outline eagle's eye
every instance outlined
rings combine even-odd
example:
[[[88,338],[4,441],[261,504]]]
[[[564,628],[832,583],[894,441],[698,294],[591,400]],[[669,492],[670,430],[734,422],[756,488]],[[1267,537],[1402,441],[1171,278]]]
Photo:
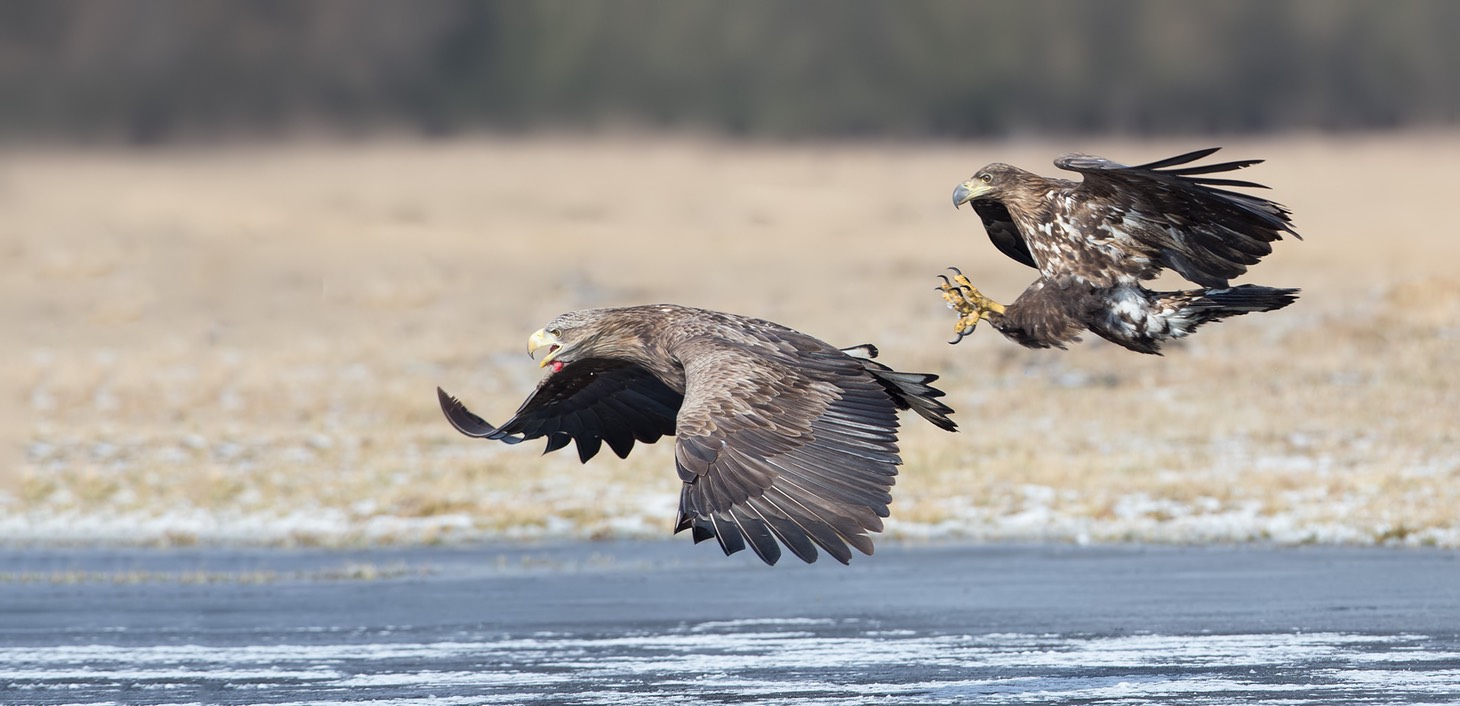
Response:
[[[989,185],[992,181],[992,175],[988,173],[985,173],[980,176],[981,181]]]
[[[550,335],[556,337],[561,337],[562,332],[560,328],[552,328],[547,331]]]

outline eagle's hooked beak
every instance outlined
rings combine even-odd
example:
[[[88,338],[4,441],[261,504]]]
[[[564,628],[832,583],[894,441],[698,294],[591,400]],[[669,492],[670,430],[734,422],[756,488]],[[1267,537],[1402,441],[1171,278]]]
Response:
[[[548,347],[548,354],[539,362],[539,367],[545,367],[551,363],[562,346],[558,337],[544,329],[539,329],[531,335],[528,341],[528,351],[530,356],[534,357],[537,350],[544,347]]]
[[[978,198],[990,190],[990,186],[981,180],[970,179],[958,185],[953,192],[952,198],[955,208]]]

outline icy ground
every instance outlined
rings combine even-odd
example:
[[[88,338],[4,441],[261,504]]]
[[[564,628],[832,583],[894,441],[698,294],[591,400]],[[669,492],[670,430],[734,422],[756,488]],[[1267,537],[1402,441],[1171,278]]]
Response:
[[[460,704],[1014,704],[1460,704],[1460,563],[1450,551],[1343,548],[979,546],[894,547],[848,567],[824,564],[765,567],[753,559],[667,542],[601,542],[498,547],[370,550],[28,550],[0,555],[0,691],[6,704]]]

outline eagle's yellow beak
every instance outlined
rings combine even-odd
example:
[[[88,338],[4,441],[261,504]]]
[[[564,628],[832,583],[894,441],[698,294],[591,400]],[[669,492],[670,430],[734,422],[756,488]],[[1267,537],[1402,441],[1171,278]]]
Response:
[[[528,349],[529,355],[534,357],[537,350],[544,347],[548,347],[548,353],[540,362],[539,367],[548,366],[561,348],[561,344],[557,336],[548,332],[544,329],[540,329],[531,335],[528,341]]]
[[[991,190],[991,186],[981,180],[971,179],[960,183],[955,189],[953,193],[953,202],[956,208],[981,196]]]

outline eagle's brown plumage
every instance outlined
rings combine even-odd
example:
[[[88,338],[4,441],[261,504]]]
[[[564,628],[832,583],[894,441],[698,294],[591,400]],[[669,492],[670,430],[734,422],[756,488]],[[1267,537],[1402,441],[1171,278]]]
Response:
[[[559,316],[531,338],[530,349],[549,348],[544,364],[553,368],[509,421],[495,428],[438,388],[439,401],[449,421],[465,435],[514,443],[546,436],[548,452],[575,441],[581,461],[591,459],[605,442],[620,458],[628,455],[636,441],[651,444],[663,436],[676,435],[675,460],[682,486],[676,532],[689,529],[696,543],[714,537],[727,555],[748,547],[770,565],[781,557],[778,542],[807,563],[816,560],[819,548],[845,564],[851,558],[850,546],[870,555],[874,547],[867,533],[881,531],[898,465],[897,410],[912,409],[937,426],[952,432],[951,409],[937,400],[944,393],[928,385],[938,376],[897,372],[872,360],[877,350],[869,345],[843,350],[773,322],[670,304],[576,311]]]
[[[1218,187],[1265,187],[1251,182],[1209,176],[1258,164],[1260,159],[1183,167],[1218,150],[1209,148],[1142,165],[1126,166],[1098,157],[1075,154],[1061,156],[1054,165],[1084,175],[1081,182],[1043,177],[1005,164],[989,164],[954,190],[955,206],[970,202],[995,246],[1012,259],[1039,270],[1041,277],[1007,308],[985,298],[960,274],[940,289],[962,316],[956,330],[959,339],[984,319],[1009,338],[1029,347],[1063,347],[1085,329],[1138,352],[1157,353],[1163,341],[1189,334],[1203,323],[1239,314],[1281,308],[1295,300],[1297,290],[1245,285],[1233,288],[1228,283],[1272,251],[1271,243],[1286,233],[1295,235],[1287,208],[1268,200]],[[1155,292],[1140,285],[1165,269],[1173,270],[1203,288],[1176,292]]]

